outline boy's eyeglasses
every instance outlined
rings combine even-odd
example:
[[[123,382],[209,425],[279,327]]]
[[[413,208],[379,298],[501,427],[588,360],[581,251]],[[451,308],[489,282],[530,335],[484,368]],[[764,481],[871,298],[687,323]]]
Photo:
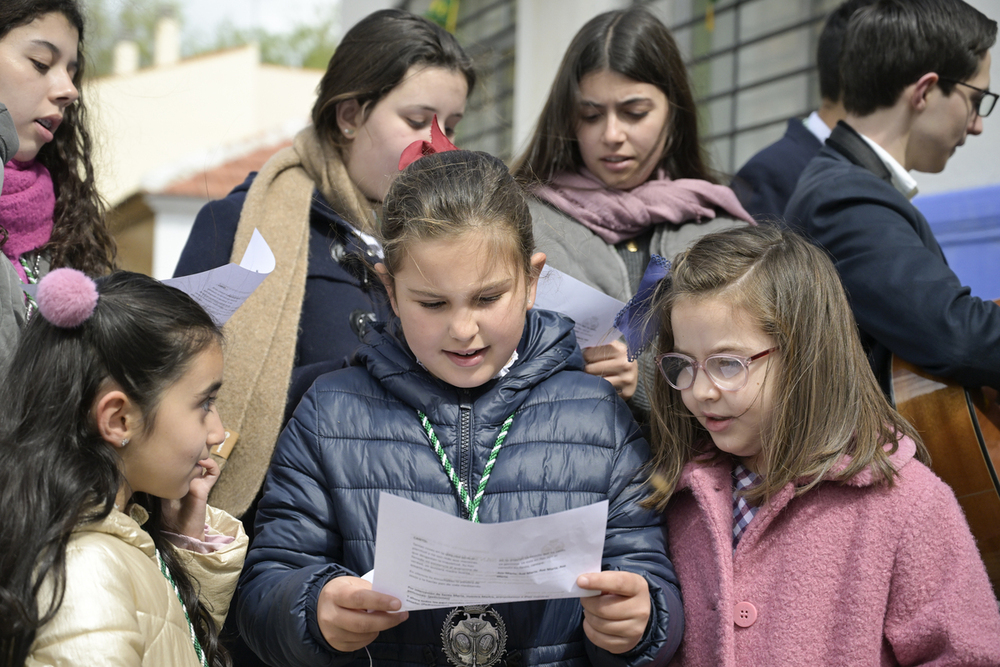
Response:
[[[973,86],[965,82],[940,76],[939,80],[961,85],[976,91],[981,94],[978,99],[971,99],[975,110],[978,116],[985,118],[992,112],[997,100],[1000,96],[996,93]]]
[[[738,391],[747,385],[749,377],[749,367],[751,363],[766,356],[779,348],[774,347],[749,357],[726,354],[709,355],[702,364],[690,356],[678,353],[665,353],[656,357],[657,365],[670,386],[678,390],[685,390],[693,385],[698,370],[703,368],[713,384],[721,390],[730,391]]]

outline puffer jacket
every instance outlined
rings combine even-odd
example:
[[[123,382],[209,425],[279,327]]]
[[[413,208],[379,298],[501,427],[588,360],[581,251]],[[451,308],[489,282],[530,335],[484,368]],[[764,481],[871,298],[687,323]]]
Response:
[[[583,360],[569,321],[548,311],[529,311],[518,359],[506,376],[469,391],[439,381],[420,367],[405,345],[383,325],[375,325],[358,357],[365,367],[352,367],[321,377],[305,396],[279,440],[258,509],[257,532],[240,585],[239,625],[249,644],[271,664],[320,665],[369,664],[367,652],[338,653],[325,642],[316,621],[317,598],[324,585],[335,576],[361,576],[373,567],[378,499],[382,490],[462,517],[457,497],[419,422],[416,410],[426,413],[457,472],[470,488],[476,488],[502,422],[512,413],[516,414],[479,508],[482,523],[509,521],[557,512],[608,499],[609,509],[603,568],[642,573],[651,587],[651,618],[644,637],[633,651],[617,657],[592,645],[583,635],[581,602],[571,599],[495,605],[507,628],[507,665],[632,665],[667,661],[678,644],[683,630],[682,609],[673,569],[666,556],[665,531],[658,516],[637,506],[646,491],[642,469],[649,452],[625,405],[608,382],[582,373]],[[446,665],[440,634],[449,609],[412,612],[406,622],[381,634],[368,648],[376,665]]]
[[[38,631],[24,667],[39,667],[43,665],[104,665],[156,667],[196,667],[200,664],[194,649],[184,611],[174,590],[158,567],[153,540],[136,519],[145,520],[145,512],[138,507],[130,516],[115,510],[101,521],[81,525],[74,531],[66,551],[66,586],[64,599],[55,617]],[[206,605],[220,629],[226,614],[246,552],[247,538],[239,522],[224,512],[210,507],[207,516],[210,533],[228,535],[236,539],[215,552],[204,554],[181,550],[177,552],[189,576],[196,580],[202,603]],[[50,589],[46,581],[38,598],[47,600]]]

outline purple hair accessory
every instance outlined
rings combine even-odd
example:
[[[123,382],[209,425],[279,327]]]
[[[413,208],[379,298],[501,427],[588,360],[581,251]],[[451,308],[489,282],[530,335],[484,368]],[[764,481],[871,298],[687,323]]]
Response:
[[[626,343],[629,362],[636,360],[652,341],[658,330],[658,323],[652,316],[651,310],[658,285],[665,279],[670,279],[671,262],[658,255],[653,254],[642,277],[636,293],[616,316],[614,326],[622,333]]]
[[[76,328],[88,319],[95,309],[98,298],[97,287],[93,280],[80,271],[69,268],[60,268],[50,272],[39,282],[36,297],[40,314],[53,325],[62,328]]]

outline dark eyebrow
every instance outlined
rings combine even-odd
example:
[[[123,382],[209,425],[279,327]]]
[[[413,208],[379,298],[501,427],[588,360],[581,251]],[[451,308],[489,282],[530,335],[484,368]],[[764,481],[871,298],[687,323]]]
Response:
[[[50,51],[54,57],[58,59],[62,54],[61,50],[54,44],[46,40],[40,39],[34,39],[31,43],[35,45],[43,47]],[[78,60],[73,60],[69,62],[69,67],[75,70],[78,66]]]
[[[213,394],[219,391],[222,385],[222,381],[217,381],[212,384],[204,391],[198,395],[198,399],[199,403],[207,399]]]
[[[653,99],[646,97],[639,96],[628,98],[614,105],[618,107],[623,107],[639,103],[652,103]],[[589,100],[581,100],[580,105],[590,107],[601,109],[605,108],[605,105]]]
[[[434,107],[429,105],[416,105],[413,109],[430,112],[437,114],[438,110]],[[464,117],[462,113],[456,113],[448,118],[456,116],[460,118]]]

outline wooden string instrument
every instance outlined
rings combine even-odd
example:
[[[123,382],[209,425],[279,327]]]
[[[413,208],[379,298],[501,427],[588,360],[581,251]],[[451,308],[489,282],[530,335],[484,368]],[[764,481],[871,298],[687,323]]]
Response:
[[[997,402],[997,391],[987,388],[965,388],[949,380],[933,376],[894,356],[892,367],[892,399],[897,409],[919,432],[931,456],[932,468],[954,491],[964,511],[996,594],[1000,597],[1000,464],[1000,406]]]

